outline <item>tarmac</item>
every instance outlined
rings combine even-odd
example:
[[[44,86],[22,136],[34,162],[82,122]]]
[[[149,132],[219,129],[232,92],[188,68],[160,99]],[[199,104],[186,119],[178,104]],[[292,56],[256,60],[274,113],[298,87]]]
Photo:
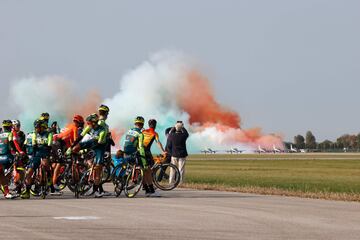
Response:
[[[181,189],[168,192],[161,192],[161,198],[147,198],[142,194],[133,199],[127,199],[123,195],[119,198],[111,197],[105,197],[101,199],[89,198],[74,199],[73,195],[67,191],[60,197],[50,197],[44,200],[36,198],[28,200],[6,200],[2,198],[0,202],[0,219],[1,239],[14,239],[43,240],[56,239],[60,240],[75,239],[177,239],[181,240],[188,239],[301,239],[351,240],[360,239],[360,203],[319,200],[249,194]]]

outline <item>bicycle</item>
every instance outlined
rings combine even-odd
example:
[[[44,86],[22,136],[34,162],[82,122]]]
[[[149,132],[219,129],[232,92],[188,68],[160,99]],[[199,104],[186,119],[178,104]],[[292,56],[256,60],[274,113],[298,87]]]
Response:
[[[114,192],[116,197],[119,197],[124,189],[125,184],[126,180],[126,174],[128,166],[128,162],[124,157],[124,161],[119,163],[116,167],[113,168],[111,174],[110,179],[114,186]]]
[[[114,192],[116,197],[119,197],[124,190],[126,185],[126,181],[128,177],[128,176],[132,171],[133,165],[135,164],[136,160],[135,161],[136,157],[135,154],[133,155],[128,157],[122,158],[122,161],[117,164],[112,170],[110,180],[111,178],[111,181],[114,185]]]
[[[166,163],[166,156],[160,155],[157,156],[153,158],[155,163],[152,167],[151,170],[152,170],[153,182],[156,187],[164,191],[170,191],[174,189],[179,185],[181,180],[180,173],[178,167],[171,163]],[[169,173],[173,172],[173,179],[170,179],[171,174]]]
[[[144,172],[142,167],[140,165],[140,156],[137,152],[127,158],[128,162],[125,174],[126,178],[124,186],[124,192],[126,197],[130,198],[134,198],[139,192],[142,188],[144,176]]]
[[[75,198],[79,198],[82,191],[81,190],[81,186],[80,182],[81,178],[81,174],[84,170],[85,166],[79,159],[79,156],[76,154],[72,154],[70,157],[71,161],[71,165],[70,178],[68,178],[68,186],[71,191],[75,194]]]

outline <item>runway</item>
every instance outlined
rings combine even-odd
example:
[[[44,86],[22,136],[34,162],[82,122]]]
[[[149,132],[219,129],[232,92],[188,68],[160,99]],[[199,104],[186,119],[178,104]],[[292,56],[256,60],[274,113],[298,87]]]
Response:
[[[283,197],[209,191],[178,190],[171,192],[162,192],[162,198],[146,198],[142,195],[134,199],[108,197],[101,199],[88,198],[84,199],[74,199],[70,192],[66,192],[63,197],[50,197],[44,200],[34,198],[30,200],[0,200],[0,219],[1,239],[27,239],[31,240],[50,239],[153,239],[295,239],[359,239],[360,233],[360,203],[316,200]]]

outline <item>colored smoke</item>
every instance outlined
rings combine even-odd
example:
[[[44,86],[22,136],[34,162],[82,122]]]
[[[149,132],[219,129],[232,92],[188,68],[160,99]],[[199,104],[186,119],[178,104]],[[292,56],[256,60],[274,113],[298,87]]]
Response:
[[[130,126],[134,117],[140,114],[147,119],[154,118],[159,121],[158,132],[163,136],[165,129],[174,125],[177,120],[183,121],[190,132],[189,146],[191,152],[199,152],[200,149],[211,148],[219,150],[234,147],[245,149],[257,149],[258,144],[267,149],[272,149],[273,145],[282,148],[283,146],[281,137],[273,135],[263,135],[260,129],[241,130],[241,118],[237,113],[228,109],[217,102],[207,78],[198,71],[197,65],[193,60],[182,53],[165,51],[155,54],[139,66],[126,74],[120,82],[119,92],[104,102],[112,109],[117,109],[110,114],[109,124],[114,127],[123,131]]]
[[[241,128],[241,118],[237,113],[223,106],[215,99],[213,91],[206,76],[202,74],[195,61],[180,52],[166,51],[153,54],[149,60],[144,62],[134,69],[125,74],[119,82],[119,91],[113,96],[102,100],[97,92],[91,92],[85,98],[81,99],[75,94],[74,86],[68,81],[58,76],[39,78],[28,78],[18,81],[11,86],[11,98],[20,114],[19,118],[24,121],[27,129],[31,129],[32,122],[43,112],[49,112],[53,120],[58,120],[64,127],[74,113],[79,113],[85,115],[96,111],[98,105],[103,102],[111,108],[108,123],[118,144],[123,133],[132,126],[133,119],[140,115],[147,119],[154,118],[158,120],[158,129],[162,142],[165,143],[164,131],[175,124],[177,120],[183,121],[190,134],[188,145],[190,152],[196,153],[205,148],[212,148],[218,150],[235,147],[240,149],[256,149],[259,144],[264,148],[271,149],[274,144],[279,148],[283,146],[281,137],[273,135],[264,135],[259,128],[245,130]]]
[[[179,90],[178,97],[178,102],[181,109],[189,114],[189,123],[192,124],[199,123],[197,124],[205,125],[210,123],[217,124],[221,124],[233,128],[240,128],[240,116],[236,113],[226,109],[222,106],[215,100],[214,95],[210,86],[207,78],[195,70],[190,71],[184,80],[185,82],[184,88]]]
[[[75,113],[84,115],[93,113],[101,102],[101,97],[95,91],[89,91],[87,95],[83,99],[79,98],[72,83],[62,77],[56,76],[47,76],[49,77],[36,78],[34,77],[22,79],[12,84],[10,91],[10,98],[15,110],[19,113],[18,117],[22,122],[23,128],[28,131],[32,130],[33,122],[44,112],[50,113],[51,121],[58,121],[61,126],[65,126],[71,119]]]

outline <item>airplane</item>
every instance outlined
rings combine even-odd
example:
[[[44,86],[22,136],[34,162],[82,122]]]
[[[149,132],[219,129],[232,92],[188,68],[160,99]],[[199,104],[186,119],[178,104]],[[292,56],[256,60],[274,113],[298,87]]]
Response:
[[[279,149],[275,147],[277,146],[273,145],[273,152],[276,153],[280,153],[283,152]]]
[[[298,151],[296,148],[295,149],[291,143],[289,152],[292,153],[297,153]]]
[[[202,149],[201,153],[208,154],[215,154],[219,151],[213,150],[210,148],[208,148],[203,150]]]
[[[258,150],[254,152],[260,153],[259,154],[263,153],[267,153],[267,151],[262,148],[261,147],[259,144],[258,149]]]
[[[240,150],[237,148],[233,148],[231,149],[226,151],[226,152],[231,154],[235,153],[236,154],[240,154],[244,152],[246,150]]]

